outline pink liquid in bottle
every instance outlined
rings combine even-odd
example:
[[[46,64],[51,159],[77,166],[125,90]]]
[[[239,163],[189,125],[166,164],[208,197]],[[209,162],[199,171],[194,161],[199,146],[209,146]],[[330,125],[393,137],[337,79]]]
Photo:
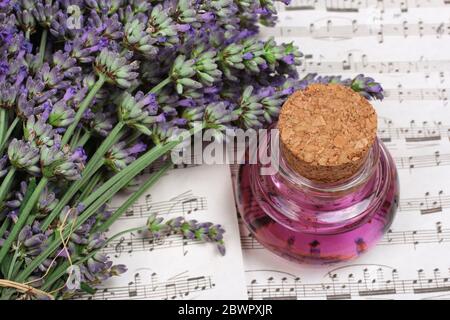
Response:
[[[273,252],[285,258],[302,263],[332,263],[354,259],[377,243],[389,228],[392,222],[398,205],[399,187],[397,171],[393,160],[388,151],[381,141],[376,139],[363,165],[356,174],[342,182],[331,184],[313,182],[299,175],[291,169],[281,153],[278,173],[271,175],[262,175],[260,169],[265,166],[258,164],[242,164],[239,169],[235,188],[239,211],[243,220],[255,238],[264,246]],[[258,152],[270,152],[270,143],[259,147]]]

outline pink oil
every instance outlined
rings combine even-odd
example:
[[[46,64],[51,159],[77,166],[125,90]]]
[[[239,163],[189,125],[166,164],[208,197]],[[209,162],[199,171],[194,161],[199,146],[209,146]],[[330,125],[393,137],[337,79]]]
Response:
[[[281,155],[279,172],[272,175],[261,175],[261,164],[244,164],[240,166],[235,190],[239,210],[243,220],[255,238],[266,248],[287,259],[302,263],[333,263],[354,259],[375,245],[389,228],[393,220],[398,205],[399,187],[397,171],[392,158],[381,141],[376,141],[364,165],[354,177],[334,185],[316,183],[306,180],[292,171],[284,161]],[[271,146],[262,146],[263,149]]]

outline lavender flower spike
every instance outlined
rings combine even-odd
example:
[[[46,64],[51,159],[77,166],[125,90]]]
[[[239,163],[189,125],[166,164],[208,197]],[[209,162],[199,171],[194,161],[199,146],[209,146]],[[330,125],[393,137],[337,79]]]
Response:
[[[136,160],[138,154],[139,154],[146,150],[147,146],[143,143],[139,142],[131,146],[127,146],[126,142],[122,141],[114,145],[108,153],[106,154],[105,159],[106,164],[114,171],[117,172],[125,168],[129,164]]]
[[[368,77],[363,76],[365,75],[360,74],[353,79],[350,86],[354,91],[358,92],[366,98],[370,100],[372,98],[380,100],[384,98],[383,94],[383,90],[382,86],[378,83],[373,80],[375,79]]]
[[[175,59],[170,75],[172,80],[176,85],[177,93],[182,94],[184,90],[184,87],[198,89],[202,88],[202,84],[197,81],[191,78],[196,75],[196,70],[194,66],[196,62],[194,59],[186,60],[186,57],[184,55],[180,55]]]
[[[67,127],[74,122],[75,116],[75,111],[67,105],[67,101],[64,99],[59,100],[61,101],[56,102],[52,109],[51,110],[48,120],[49,124],[50,124],[55,127]]]
[[[25,170],[33,175],[38,175],[40,172],[39,168],[35,165],[39,162],[39,150],[30,143],[22,140],[18,140],[14,138],[10,143],[8,149],[8,156],[11,163],[15,168]]]
[[[129,126],[138,130],[147,135],[151,135],[153,133],[149,130],[148,126],[154,123],[162,122],[166,121],[163,114],[158,115],[159,107],[156,101],[156,98],[154,94],[149,94],[145,95],[141,92],[138,92],[134,97],[127,92],[124,92],[118,109],[119,119]]]
[[[134,51],[143,55],[147,57],[151,57],[157,54],[158,50],[154,45],[157,41],[144,31],[146,27],[144,23],[140,22],[137,18],[125,24],[125,28],[124,45],[130,50]]]
[[[110,83],[116,84],[123,88],[129,88],[134,80],[138,77],[138,73],[133,71],[138,70],[139,64],[137,61],[129,62],[126,58],[122,57],[118,54],[107,49],[103,49],[96,59],[94,67],[96,72],[106,77],[107,81]]]
[[[40,154],[42,171],[44,176],[48,178],[54,178],[58,176],[65,178],[67,180],[77,180],[81,178],[81,171],[84,166],[85,156],[81,155],[79,150],[76,150],[72,153],[64,146],[63,151],[59,149],[59,147],[56,143],[53,147],[42,146]]]

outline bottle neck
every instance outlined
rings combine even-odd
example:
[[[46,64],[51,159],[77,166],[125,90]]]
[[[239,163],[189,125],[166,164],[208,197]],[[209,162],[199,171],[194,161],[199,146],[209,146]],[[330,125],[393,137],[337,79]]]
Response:
[[[357,172],[352,176],[344,180],[333,183],[316,182],[308,179],[298,174],[294,169],[290,167],[284,156],[282,151],[280,152],[279,167],[279,174],[282,179],[291,184],[305,191],[315,192],[337,196],[344,196],[345,194],[352,193],[364,186],[372,176],[380,157],[380,142],[376,139],[365,160]]]

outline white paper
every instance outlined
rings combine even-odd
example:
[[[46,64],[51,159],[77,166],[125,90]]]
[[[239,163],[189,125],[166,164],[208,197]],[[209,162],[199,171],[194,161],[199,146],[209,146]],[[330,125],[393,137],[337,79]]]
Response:
[[[278,41],[294,41],[305,55],[300,73],[314,72],[351,77],[363,72],[381,82],[386,90],[387,96],[384,101],[374,103],[379,116],[379,135],[386,143],[397,163],[401,186],[400,206],[391,229],[378,246],[352,262],[326,266],[309,266],[288,262],[262,248],[243,227],[241,233],[249,299],[445,299],[450,297],[450,112],[448,104],[450,89],[449,59],[450,45],[449,24],[450,6],[448,2],[431,0],[401,1],[294,1],[290,9],[281,13],[279,27],[264,31],[263,35],[274,35]]]
[[[226,231],[224,236],[227,252],[224,258],[220,255],[215,245],[184,239],[180,236],[174,235],[154,241],[136,233],[128,234],[114,241],[104,249],[116,264],[125,264],[129,270],[124,274],[107,281],[92,298],[99,299],[247,299],[242,256],[239,240],[239,232],[232,191],[231,180],[228,167],[224,165],[201,166],[169,171],[161,180],[135,203],[126,214],[115,223],[108,235],[113,235],[124,230],[145,225],[149,216],[155,213],[166,219],[181,216],[201,222],[211,222],[222,225]],[[113,198],[112,207],[120,205],[130,194],[121,194]],[[140,176],[142,182],[149,176]]]

